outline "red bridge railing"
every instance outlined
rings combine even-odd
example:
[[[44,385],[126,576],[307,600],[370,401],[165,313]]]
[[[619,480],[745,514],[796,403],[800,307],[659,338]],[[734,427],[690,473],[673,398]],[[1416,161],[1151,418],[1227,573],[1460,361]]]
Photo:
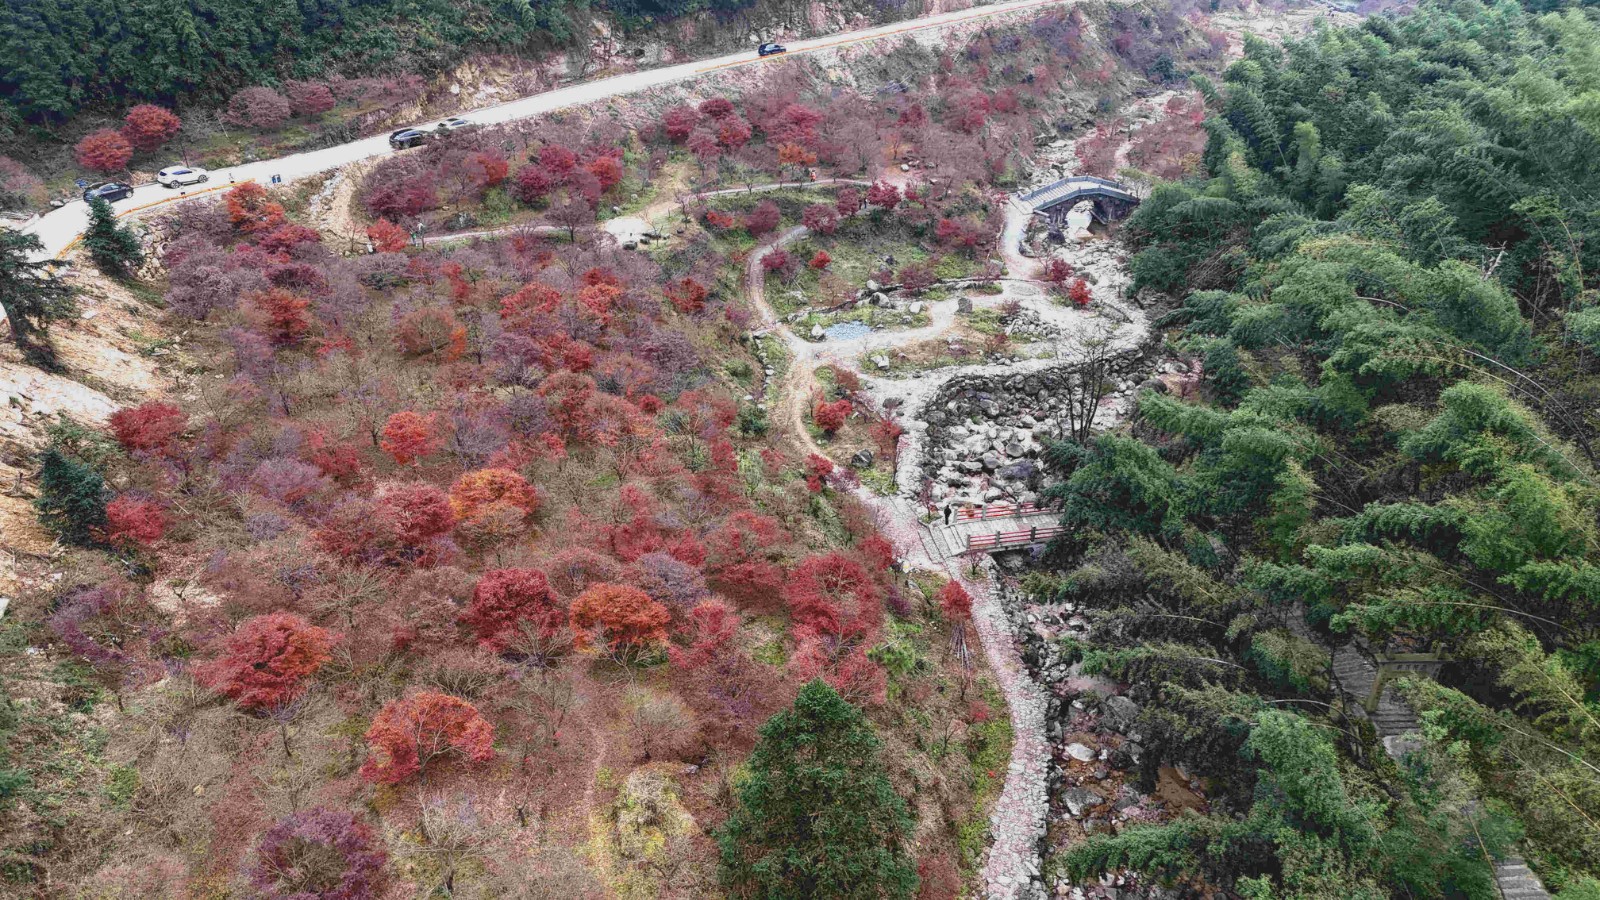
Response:
[[[998,518],[1008,518],[1047,512],[1049,508],[1036,503],[1025,503],[1019,504],[1001,503],[975,508],[958,508],[955,513],[955,521],[971,521]]]
[[[988,535],[969,535],[967,541],[967,551],[989,551],[1030,545],[1046,542],[1066,532],[1065,526],[1055,525],[997,533]]]

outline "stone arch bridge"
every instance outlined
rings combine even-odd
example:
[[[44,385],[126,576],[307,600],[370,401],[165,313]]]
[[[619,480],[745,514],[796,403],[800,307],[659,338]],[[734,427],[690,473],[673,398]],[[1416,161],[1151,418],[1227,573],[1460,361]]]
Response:
[[[1118,221],[1130,214],[1142,199],[1133,187],[1111,180],[1085,175],[1076,175],[1019,195],[1015,199],[1030,214],[1045,217],[1052,234],[1063,231],[1068,214],[1075,206],[1084,201],[1092,201],[1092,218],[1102,224]]]

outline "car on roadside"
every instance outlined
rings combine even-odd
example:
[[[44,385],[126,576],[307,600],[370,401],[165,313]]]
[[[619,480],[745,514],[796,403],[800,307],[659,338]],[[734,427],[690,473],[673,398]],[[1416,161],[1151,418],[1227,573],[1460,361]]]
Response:
[[[443,120],[434,127],[435,133],[448,133],[471,127],[475,125],[472,121],[464,117],[459,116],[455,116]]]
[[[435,136],[435,132],[427,128],[408,127],[395,131],[389,135],[388,141],[392,148],[398,150],[419,146],[429,141]]]
[[[97,199],[113,202],[125,199],[131,196],[133,192],[133,187],[125,183],[115,182],[107,182],[88,187],[82,192],[82,197],[85,202]]]
[[[786,48],[781,44],[773,42],[767,42],[761,44],[758,48],[758,56],[765,57],[786,53]]]
[[[166,168],[157,173],[156,180],[159,184],[169,188],[174,188],[206,182],[209,178],[209,173],[204,168],[184,166],[179,165]]]

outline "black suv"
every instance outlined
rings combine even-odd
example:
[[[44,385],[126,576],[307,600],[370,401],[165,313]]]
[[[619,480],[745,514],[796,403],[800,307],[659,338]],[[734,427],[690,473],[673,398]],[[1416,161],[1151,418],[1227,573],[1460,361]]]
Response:
[[[411,127],[394,131],[388,138],[391,147],[397,150],[418,146],[428,141],[434,137],[434,133],[428,130]]]
[[[758,47],[758,56],[765,57],[773,55],[782,54],[786,52],[786,48],[782,45],[778,43],[769,42],[763,43]]]
[[[114,182],[108,182],[89,187],[83,191],[82,198],[86,202],[96,199],[100,199],[112,202],[124,199],[132,195],[133,189],[129,184]]]

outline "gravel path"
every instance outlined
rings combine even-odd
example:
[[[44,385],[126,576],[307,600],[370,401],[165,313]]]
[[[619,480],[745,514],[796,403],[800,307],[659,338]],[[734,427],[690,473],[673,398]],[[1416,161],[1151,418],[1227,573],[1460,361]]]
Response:
[[[895,544],[907,567],[940,572],[964,585],[973,598],[973,625],[990,669],[1007,704],[1013,731],[1013,749],[1006,779],[990,819],[991,845],[980,872],[985,896],[999,900],[1022,900],[1041,896],[1039,847],[1046,829],[1048,760],[1044,693],[1027,672],[1008,616],[1001,602],[994,565],[985,558],[988,579],[970,578],[962,563],[945,558],[931,548],[918,505],[911,500],[924,431],[909,429],[899,465],[902,490],[898,496],[880,497],[860,487],[857,496],[877,512],[880,531]],[[802,448],[820,453],[804,427],[804,403],[816,388],[812,372],[820,362],[848,365],[867,347],[925,339],[949,327],[954,319],[952,300],[934,315],[934,326],[906,331],[883,331],[855,341],[806,342],[779,321],[765,296],[765,276],[758,259],[773,246],[787,246],[805,237],[806,230],[797,226],[752,253],[746,271],[746,293],[762,320],[761,331],[781,335],[793,356],[779,394],[777,421],[785,422]],[[885,393],[908,399],[903,409],[908,425],[916,426],[917,414],[947,381],[960,375],[1014,373],[1064,364],[1065,359],[1037,359],[1009,365],[975,365],[936,370],[908,379],[879,379],[863,374],[864,386],[880,401]],[[1020,298],[1037,299],[1038,289],[1028,283],[1038,266],[1015,250],[1027,226],[1028,213],[1008,203],[1002,253],[1008,269],[1007,291],[984,305],[997,304],[1013,296],[1011,284],[1016,284]],[[1053,308],[1050,316],[1055,323],[1081,329],[1102,321],[1097,314]],[[1137,342],[1146,330],[1141,316],[1117,332],[1116,342]],[[1054,306],[1047,301],[1033,307]]]

